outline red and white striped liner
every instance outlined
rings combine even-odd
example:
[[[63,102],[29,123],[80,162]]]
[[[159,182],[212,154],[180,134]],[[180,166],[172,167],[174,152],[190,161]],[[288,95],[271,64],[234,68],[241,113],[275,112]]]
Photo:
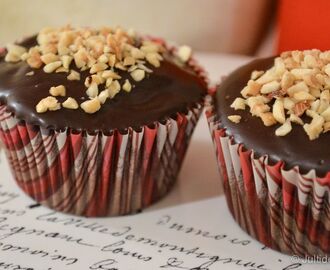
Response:
[[[247,233],[269,247],[284,253],[305,256],[318,255],[323,256],[330,255],[330,172],[323,178],[318,178],[314,169],[304,175],[299,173],[299,167],[295,167],[289,170],[284,170],[285,160],[274,165],[268,164],[268,156],[255,157],[253,149],[247,149],[241,144],[235,143],[234,139],[227,136],[225,128],[221,128],[210,98],[207,102],[206,114],[216,150],[217,159],[221,174],[228,206],[234,218]]]
[[[170,119],[164,124],[157,123],[155,128],[143,127],[141,133],[129,128],[125,135],[115,130],[112,135],[105,135],[100,133],[96,135],[90,135],[83,132],[76,134],[69,129],[62,132],[52,131],[23,123],[6,111],[6,106],[0,106],[0,133],[13,174],[19,186],[29,195],[42,204],[56,210],[77,215],[92,216],[107,216],[128,214],[136,212],[164,196],[174,183],[188,145],[192,132],[201,112],[201,105],[189,111],[187,115],[179,114],[176,120]]]
[[[173,185],[176,179],[188,146],[193,131],[202,111],[202,107],[199,103],[193,108],[189,109],[186,114],[178,113],[176,119],[167,119],[165,123],[154,123],[154,128],[143,126],[139,132],[129,128],[126,134],[122,134],[115,129],[110,136],[101,133],[90,135],[85,132],[75,133],[69,128],[62,132],[46,129],[36,126],[32,126],[17,118],[13,113],[7,112],[7,107],[0,104],[0,134],[12,172],[18,184],[27,194],[38,202],[55,210],[72,214],[86,216],[112,216],[129,214],[137,212],[163,197]],[[208,83],[206,72],[192,57],[188,64],[202,80]],[[163,45],[172,52],[176,52],[177,48],[173,45],[167,45],[163,39],[150,37],[145,37]],[[4,53],[6,49],[0,48],[0,53]]]

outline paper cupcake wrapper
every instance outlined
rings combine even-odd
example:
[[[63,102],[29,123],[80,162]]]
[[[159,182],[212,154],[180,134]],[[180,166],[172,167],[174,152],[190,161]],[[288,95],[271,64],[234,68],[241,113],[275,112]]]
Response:
[[[77,215],[90,216],[110,216],[134,213],[156,201],[166,194],[174,183],[180,167],[192,133],[201,112],[201,105],[185,114],[178,114],[176,120],[172,119],[167,120],[164,124],[158,123],[152,128],[145,126],[139,132],[130,128],[125,135],[115,131],[110,135],[101,134],[91,135],[84,132],[76,133],[68,129],[62,132],[52,131],[38,127],[29,125],[17,119],[10,113],[6,112],[6,106],[0,106],[0,133],[13,174],[19,186],[30,196],[38,202],[53,209]]]
[[[324,256],[330,254],[330,191],[330,173],[324,178],[318,178],[314,170],[304,175],[299,172],[299,167],[295,167],[289,170],[284,170],[285,161],[281,161],[274,165],[269,164],[267,155],[257,158],[253,149],[247,149],[241,144],[235,143],[233,139],[227,136],[225,129],[220,127],[220,123],[214,113],[214,108],[210,97],[206,113],[215,148],[228,206],[234,218],[245,231],[265,245],[281,252],[302,256],[319,255]]]

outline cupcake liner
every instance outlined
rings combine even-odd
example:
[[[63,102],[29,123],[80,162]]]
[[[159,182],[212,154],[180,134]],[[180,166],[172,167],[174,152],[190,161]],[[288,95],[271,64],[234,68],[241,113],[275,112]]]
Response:
[[[202,109],[200,105],[195,108],[189,110],[187,114],[178,114],[176,119],[169,119],[162,123],[156,123],[153,127],[143,126],[139,132],[130,127],[124,135],[115,129],[111,134],[78,132],[68,129],[64,131],[56,131],[30,125],[15,118],[13,114],[7,111],[7,107],[3,104],[0,108],[0,136],[4,145],[11,169],[19,186],[30,196],[38,202],[53,209],[77,215],[92,216],[105,216],[122,215],[136,212],[156,201],[166,194],[172,186],[176,178],[192,133]]]
[[[258,158],[253,149],[248,149],[242,144],[237,144],[232,137],[227,136],[225,128],[222,128],[218,120],[210,97],[208,101],[206,113],[216,152],[218,163],[222,177],[227,203],[231,213],[242,229],[265,245],[269,247],[284,253],[302,256],[311,256],[315,255],[326,256],[330,254],[330,172],[323,178],[318,178],[314,169],[306,174],[301,174],[298,165],[286,171],[285,160],[274,164],[269,163],[267,155]]]

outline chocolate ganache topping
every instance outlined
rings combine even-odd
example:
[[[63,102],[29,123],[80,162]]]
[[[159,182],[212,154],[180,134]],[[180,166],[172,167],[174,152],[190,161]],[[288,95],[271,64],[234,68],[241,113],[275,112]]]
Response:
[[[32,125],[36,125],[51,129],[62,130],[69,127],[74,130],[85,130],[91,132],[108,132],[114,129],[124,130],[129,127],[138,128],[144,125],[151,125],[155,122],[163,121],[171,117],[176,117],[177,113],[186,113],[188,109],[202,103],[207,90],[205,79],[196,72],[194,68],[186,62],[180,62],[173,52],[166,49],[161,54],[162,60],[160,66],[156,59],[150,59],[156,61],[155,65],[151,65],[152,61],[144,63],[144,68],[150,72],[141,72],[145,79],[138,78],[132,79],[133,75],[123,68],[116,69],[119,84],[127,90],[118,91],[114,97],[108,98],[97,112],[90,114],[81,109],[68,109],[63,107],[55,111],[48,111],[41,113],[36,112],[36,106],[39,101],[49,96],[49,89],[60,85],[65,87],[67,96],[56,96],[60,105],[71,96],[79,104],[89,100],[84,82],[91,75],[89,70],[80,70],[72,60],[69,68],[79,73],[77,80],[67,80],[69,72],[45,72],[43,68],[33,68],[25,61],[5,61],[6,51],[0,56],[0,100],[2,104],[6,104],[8,111],[13,112],[18,119],[23,120]],[[17,44],[28,49],[38,44],[36,35]],[[137,72],[135,77],[142,74]]]
[[[233,138],[235,142],[243,144],[244,148],[254,150],[256,156],[268,155],[270,163],[273,164],[282,160],[286,170],[298,165],[301,173],[306,173],[315,168],[317,176],[322,177],[330,170],[330,132],[324,133],[315,140],[310,140],[301,126],[293,126],[291,132],[283,136],[276,136],[275,132],[279,125],[265,126],[259,117],[254,116],[247,110],[234,110],[230,106],[236,98],[241,96],[241,91],[247,84],[251,77],[252,71],[264,71],[270,68],[274,65],[274,58],[267,58],[265,59],[255,60],[231,73],[218,87],[215,99],[215,109],[220,121],[221,127],[226,129],[227,135]],[[227,117],[231,115],[237,115],[241,117],[240,123],[235,123]],[[310,122],[310,118],[304,115],[300,118],[305,122]]]

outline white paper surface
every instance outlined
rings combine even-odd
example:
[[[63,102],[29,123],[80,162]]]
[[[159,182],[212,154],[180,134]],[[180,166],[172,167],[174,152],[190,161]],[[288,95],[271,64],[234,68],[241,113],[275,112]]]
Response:
[[[229,214],[224,197],[221,193],[221,189],[212,144],[204,117],[199,123],[190,146],[177,184],[169,195],[154,206],[137,215],[114,218],[82,218],[56,213],[41,206],[32,207],[36,204],[20,191],[12,179],[7,163],[1,154],[0,176],[0,269],[19,270],[89,270],[154,270],[158,269],[179,270],[215,270],[222,269],[275,270],[310,269],[317,270],[330,269],[329,264],[304,264],[296,259],[265,248],[242,231]],[[230,62],[227,57],[223,62],[213,61],[213,75],[218,64],[221,75],[221,63],[226,63],[227,70],[242,63],[239,59]]]

